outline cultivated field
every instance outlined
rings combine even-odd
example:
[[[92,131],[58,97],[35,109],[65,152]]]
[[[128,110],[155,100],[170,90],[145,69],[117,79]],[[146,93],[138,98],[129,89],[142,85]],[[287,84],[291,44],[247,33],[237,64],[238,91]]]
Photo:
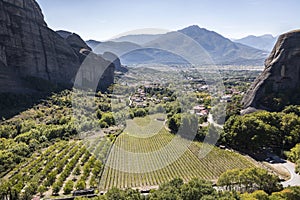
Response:
[[[146,189],[150,186],[155,186],[173,179],[179,177],[186,181],[188,181],[195,177],[202,178],[208,180],[216,180],[220,174],[229,169],[253,167],[254,165],[250,160],[236,153],[224,150],[214,147],[210,153],[205,157],[201,159],[198,156],[202,144],[198,142],[191,142],[173,135],[166,130],[162,121],[150,122],[148,120],[156,120],[156,116],[151,116],[147,118],[138,118],[126,122],[130,125],[130,129],[126,129],[117,139],[110,153],[100,183],[100,190],[106,190],[114,186],[121,188],[133,187]],[[157,127],[161,127],[159,131],[154,134],[157,129],[144,129],[151,123],[157,123]]]
[[[239,154],[214,147],[210,153],[205,157],[200,159],[198,155],[202,144],[198,142],[191,142],[170,133],[166,130],[162,115],[151,115],[144,118],[137,118],[127,121],[128,126],[116,140],[114,144],[106,137],[102,134],[92,136],[88,137],[83,140],[73,141],[64,141],[58,142],[39,152],[34,153],[30,158],[16,166],[14,170],[7,174],[3,179],[9,179],[17,183],[14,187],[24,191],[29,190],[37,191],[51,197],[53,194],[68,195],[66,184],[72,182],[72,190],[94,187],[104,191],[115,186],[121,188],[133,187],[145,189],[171,180],[174,178],[179,177],[186,181],[188,181],[195,177],[202,178],[208,180],[216,180],[220,174],[229,169],[238,168],[245,168],[255,166],[252,162]]]
[[[44,150],[34,154],[24,162],[20,163],[16,168],[4,177],[4,179],[11,180],[17,184],[13,186],[25,192],[27,190],[37,191],[46,195],[44,196],[50,196],[54,194],[64,195],[65,191],[64,189],[67,182],[73,182],[73,190],[79,189],[83,189],[91,187],[97,187],[103,166],[103,162],[110,147],[111,143],[106,137],[100,136],[102,137],[96,137],[91,140],[81,141],[69,141],[71,142],[64,141],[58,142]]]

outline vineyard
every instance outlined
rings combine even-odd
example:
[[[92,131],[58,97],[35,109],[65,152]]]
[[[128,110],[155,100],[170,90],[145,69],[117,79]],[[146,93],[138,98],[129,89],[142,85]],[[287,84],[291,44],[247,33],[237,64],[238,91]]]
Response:
[[[176,136],[170,133],[163,127],[154,136],[153,131],[148,129],[148,138],[147,131],[141,125],[147,126],[147,123],[142,123],[140,119],[130,122],[130,129],[126,129],[117,139],[108,158],[100,183],[100,190],[105,191],[114,186],[120,188],[134,187],[135,188],[147,188],[150,186],[155,186],[178,177],[182,178],[184,181],[188,181],[195,177],[210,180],[215,180],[224,172],[229,169],[254,167],[254,165],[251,161],[236,153],[213,147],[211,152],[205,157],[201,159],[197,156],[202,144],[198,142],[191,142]],[[139,138],[139,129],[141,135]],[[134,132],[127,132],[129,130]]]
[[[101,132],[98,134],[90,135],[82,140],[59,141],[45,149],[37,151],[30,157],[16,166],[15,168],[3,177],[1,181],[9,180],[11,191],[15,191],[16,195],[20,194],[24,197],[39,194],[47,197],[52,196],[63,196],[70,195],[72,191],[90,188],[98,188],[102,191],[106,191],[114,186],[121,188],[148,188],[151,186],[156,186],[178,177],[182,178],[186,182],[196,177],[208,180],[215,180],[224,172],[229,169],[253,167],[254,165],[251,161],[236,153],[213,147],[211,152],[205,157],[200,159],[198,155],[202,144],[198,142],[192,142],[170,133],[165,127],[164,116],[156,115],[151,115],[144,118],[137,118],[127,121],[127,127],[116,139],[114,143]]]
[[[100,176],[106,156],[111,145],[111,142],[105,137],[102,136],[82,141],[60,141],[49,147],[46,150],[38,152],[34,154],[24,162],[19,164],[18,166],[3,178],[3,180],[10,180],[14,185],[12,190],[24,195],[35,195],[37,190],[39,194],[47,196],[56,195],[68,195],[73,191],[87,188],[96,187],[98,186]]]

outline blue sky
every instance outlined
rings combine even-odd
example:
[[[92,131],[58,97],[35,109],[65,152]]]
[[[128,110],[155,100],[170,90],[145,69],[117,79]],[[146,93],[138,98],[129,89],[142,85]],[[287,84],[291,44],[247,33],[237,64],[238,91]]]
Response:
[[[277,35],[295,29],[300,29],[300,0],[195,0],[111,0],[37,0],[42,9],[49,27],[55,30],[66,30],[77,33],[86,39],[106,40],[121,33],[137,29],[150,28],[156,28],[170,30],[177,30],[195,24],[207,29],[215,31],[229,38],[240,38],[249,35],[255,35],[270,34]]]

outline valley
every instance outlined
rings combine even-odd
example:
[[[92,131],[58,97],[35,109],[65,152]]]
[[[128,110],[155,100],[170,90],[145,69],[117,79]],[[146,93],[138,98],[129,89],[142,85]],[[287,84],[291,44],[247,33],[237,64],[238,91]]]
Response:
[[[299,200],[300,196],[300,33],[294,19],[299,19],[298,2],[291,0],[282,2],[252,1],[162,1],[154,0],[150,2],[142,1],[0,0],[0,200],[213,200]]]
[[[207,144],[204,139],[211,130],[218,131],[219,127],[214,128],[208,119],[208,113],[218,120],[214,107],[220,106],[225,102],[232,106],[224,108],[224,115],[231,115],[240,109],[236,101],[247,88],[247,84],[251,82],[260,72],[260,68],[252,67],[228,67],[216,72],[213,68],[209,71],[205,68],[192,68],[176,66],[152,66],[147,65],[138,67],[128,67],[129,71],[124,75],[118,77],[110,95],[99,92],[94,96],[91,92],[82,93],[78,90],[62,92],[26,111],[8,121],[4,121],[2,127],[6,129],[21,126],[20,132],[13,140],[21,141],[30,148],[31,156],[24,155],[15,167],[9,166],[3,173],[2,179],[6,184],[19,183],[12,190],[23,195],[38,195],[52,198],[70,196],[72,191],[93,188],[93,194],[103,194],[115,187],[124,189],[129,188],[135,188],[141,191],[148,191],[152,189],[157,189],[160,185],[179,177],[186,183],[196,178],[212,181],[216,184],[219,176],[228,170],[261,167],[259,163],[231,149],[226,148],[221,145]],[[225,94],[211,89],[205,80],[213,80],[217,73],[222,73]],[[196,133],[190,127],[186,130],[181,121],[176,121],[177,132],[170,123],[170,119],[180,120],[181,116],[191,121],[197,119]],[[35,147],[31,147],[35,137],[38,141]],[[11,138],[3,141],[9,143]],[[40,136],[44,137],[44,141],[40,140]],[[77,111],[81,113],[78,119]]]

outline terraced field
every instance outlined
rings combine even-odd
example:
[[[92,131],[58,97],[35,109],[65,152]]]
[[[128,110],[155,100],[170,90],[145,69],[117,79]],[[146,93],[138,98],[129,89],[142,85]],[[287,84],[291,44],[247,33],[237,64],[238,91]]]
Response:
[[[168,132],[164,126],[164,122],[154,122],[162,128],[154,135],[154,129],[147,130],[143,127],[152,122],[144,123],[141,118],[126,122],[130,124],[130,129],[126,129],[117,139],[108,158],[100,183],[100,190],[106,190],[115,186],[121,188],[133,187],[140,188],[146,188],[150,186],[155,186],[178,177],[182,178],[184,181],[188,181],[195,177],[202,178],[208,180],[216,180],[220,174],[229,169],[254,167],[254,164],[250,160],[236,153],[219,149],[220,148],[212,147],[212,151],[204,158],[199,158],[198,154],[201,149],[202,144],[198,142],[191,142],[176,136]],[[151,117],[151,120],[156,120],[155,117]],[[146,117],[145,120],[150,121]]]

